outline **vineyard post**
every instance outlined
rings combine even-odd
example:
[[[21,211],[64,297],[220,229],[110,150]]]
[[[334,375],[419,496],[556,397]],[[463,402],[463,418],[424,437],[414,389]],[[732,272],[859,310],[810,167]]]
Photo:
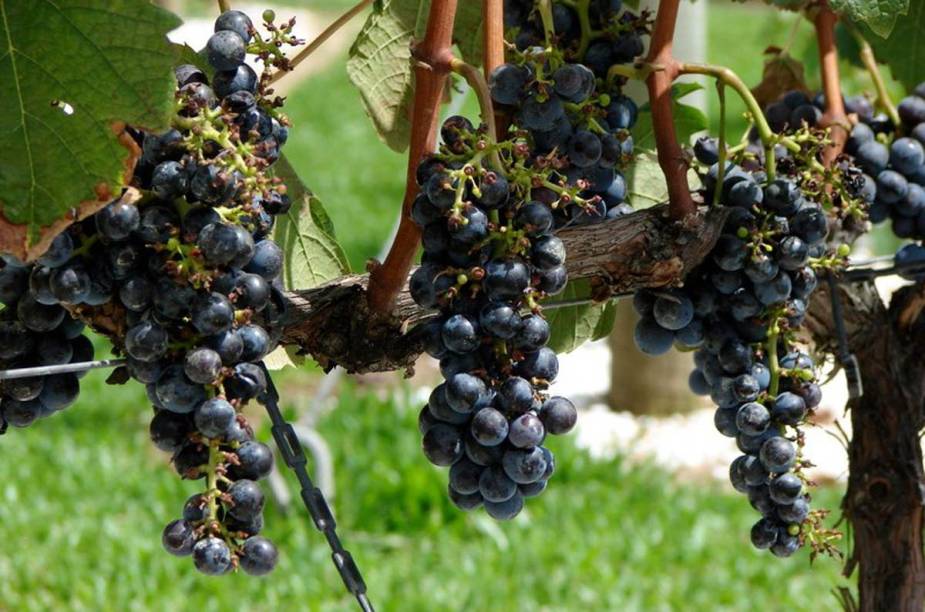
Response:
[[[384,262],[379,265],[371,265],[367,302],[373,312],[385,314],[391,310],[412,266],[420,238],[420,231],[410,216],[412,204],[417,194],[416,171],[420,160],[435,149],[440,106],[450,68],[452,37],[458,0],[432,0],[424,39],[413,49],[414,71],[414,95],[405,193],[402,206],[402,215],[397,233]]]

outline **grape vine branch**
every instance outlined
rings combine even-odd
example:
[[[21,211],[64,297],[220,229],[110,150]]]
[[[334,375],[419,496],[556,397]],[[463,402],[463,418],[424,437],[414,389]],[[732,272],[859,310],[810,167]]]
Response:
[[[424,39],[413,50],[415,83],[405,192],[398,232],[382,265],[371,261],[368,300],[371,310],[386,316],[394,305],[399,292],[405,283],[414,260],[421,232],[410,218],[411,207],[417,193],[416,170],[421,159],[435,148],[439,111],[452,59],[451,45],[458,0],[434,0],[431,4]]]
[[[679,144],[673,118],[671,91],[672,84],[679,74],[678,65],[672,54],[674,35],[680,0],[663,0],[658,6],[647,63],[658,65],[660,69],[651,71],[646,78],[652,116],[652,122],[659,163],[665,176],[672,218],[678,219],[696,212],[696,205],[691,195],[687,179],[688,159]]]
[[[813,22],[816,32],[825,106],[825,110],[820,125],[829,128],[829,137],[832,143],[823,151],[823,163],[828,168],[843,150],[850,128],[846,115],[841,89],[837,52],[835,42],[835,25],[838,17],[829,7],[827,2],[823,0],[816,10]]]

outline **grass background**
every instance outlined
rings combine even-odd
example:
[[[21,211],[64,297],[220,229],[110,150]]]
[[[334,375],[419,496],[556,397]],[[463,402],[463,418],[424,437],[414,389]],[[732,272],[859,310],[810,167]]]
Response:
[[[747,533],[757,514],[724,483],[684,482],[652,466],[628,466],[623,460],[593,461],[566,438],[552,441],[559,469],[548,490],[511,524],[497,524],[481,515],[456,512],[445,497],[446,471],[431,467],[420,454],[413,386],[347,382],[338,393],[336,409],[318,424],[334,452],[337,486],[335,505],[341,534],[363,570],[374,602],[383,610],[832,610],[839,609],[830,589],[843,582],[836,562],[823,559],[811,567],[805,553],[784,561],[751,549]],[[0,610],[352,610],[323,540],[300,511],[286,516],[271,504],[267,511],[267,534],[279,544],[282,556],[277,572],[262,580],[238,575],[213,580],[196,574],[189,559],[175,559],[162,551],[158,537],[165,523],[179,515],[183,502],[198,486],[180,480],[146,438],[151,409],[140,386],[105,387],[103,372],[86,376],[79,405],[27,430],[12,431],[0,441]],[[295,125],[286,153],[328,208],[355,270],[378,252],[388,235],[402,194],[405,160],[378,141],[339,62],[304,81],[287,106]],[[749,84],[759,81],[762,55],[765,44],[787,44],[795,16],[728,2],[710,2],[709,61],[732,66]],[[318,376],[291,372],[281,378],[290,416],[306,408]],[[806,24],[793,35],[792,53],[814,62]],[[818,504],[837,508],[841,490],[823,489]],[[338,11],[353,1],[325,0],[309,7]],[[715,106],[709,110],[714,126],[718,120]]]
[[[333,449],[337,487],[335,505],[341,536],[364,572],[372,598],[381,610],[745,610],[835,610],[837,605],[828,590],[839,581],[837,563],[823,559],[810,568],[805,553],[782,561],[750,548],[747,530],[757,517],[746,501],[721,484],[679,481],[653,466],[628,466],[621,460],[593,461],[566,438],[552,441],[558,468],[550,488],[513,522],[499,525],[482,515],[457,512],[445,498],[446,472],[428,465],[420,453],[415,403],[406,387],[372,388],[349,383],[340,392],[337,409],[318,427]],[[275,573],[259,580],[242,574],[216,579],[198,575],[189,559],[172,558],[160,548],[159,535],[165,523],[179,515],[183,502],[200,485],[179,480],[145,436],[150,409],[139,386],[105,387],[103,372],[86,376],[80,404],[26,430],[11,431],[3,440],[2,512],[0,522],[0,610],[352,610],[352,604],[332,566],[323,539],[299,510],[285,516],[271,504],[266,513],[267,534],[281,546],[281,561]],[[282,382],[287,410],[305,408],[313,381],[304,374],[289,373]],[[822,490],[820,504],[837,506],[839,491]],[[270,439],[264,427],[258,437]]]

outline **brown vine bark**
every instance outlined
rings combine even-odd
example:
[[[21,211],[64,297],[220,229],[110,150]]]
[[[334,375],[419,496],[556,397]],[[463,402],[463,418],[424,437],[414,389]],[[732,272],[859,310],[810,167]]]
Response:
[[[853,436],[849,446],[849,481],[842,508],[852,527],[854,546],[845,568],[846,576],[858,569],[859,609],[863,612],[897,611],[919,612],[925,608],[925,559],[922,546],[922,528],[925,488],[920,432],[925,424],[925,361],[921,356],[921,348],[925,343],[925,319],[919,315],[925,302],[925,288],[919,286],[902,289],[894,295],[889,308],[882,303],[872,283],[840,287],[850,348],[859,361],[864,389],[863,396],[849,402]],[[828,291],[821,287],[813,297],[808,327],[818,341],[830,345],[834,330]]]
[[[317,288],[289,295],[289,313],[284,324],[283,342],[311,355],[325,370],[337,365],[356,373],[410,369],[421,352],[423,339],[416,325],[431,316],[430,312],[420,309],[413,301],[405,286],[398,294],[391,318],[380,317],[368,307],[366,297],[370,278],[366,275],[355,275],[342,278]],[[569,251],[567,266],[570,278],[591,278],[597,300],[642,288],[677,284],[710,250],[720,234],[727,211],[716,209],[702,215],[691,215],[679,223],[668,219],[667,206],[659,206],[601,224],[564,230],[559,233]]]
[[[858,569],[858,609],[862,612],[896,611],[909,612],[925,610],[925,561],[922,530],[925,489],[920,433],[925,423],[925,362],[920,355],[925,339],[925,318],[920,316],[925,300],[925,288],[922,284],[897,291],[887,309],[872,283],[840,287],[840,292],[850,347],[858,361],[865,394],[849,402],[853,435],[849,445],[849,483],[841,506],[854,532],[854,547],[843,572],[848,576]],[[837,16],[823,0],[813,13],[826,106],[821,125],[829,128],[832,144],[823,151],[823,162],[828,168],[843,150],[850,129],[842,98],[834,32]],[[818,339],[834,337],[828,291],[818,291],[812,303],[811,316]]]
[[[402,206],[402,216],[397,234],[384,263],[371,267],[368,301],[370,310],[386,316],[392,308],[412,266],[420,238],[420,231],[410,217],[411,206],[418,191],[415,175],[420,160],[434,150],[440,105],[450,68],[452,37],[458,0],[432,0],[424,39],[414,50],[414,56],[417,61],[414,69],[415,85],[405,194]]]
[[[829,7],[827,2],[823,0],[816,11],[813,21],[816,33],[824,95],[826,107],[820,126],[829,128],[832,144],[823,151],[823,163],[828,167],[841,154],[848,136],[848,122],[842,96],[834,29],[837,21],[837,16]]]
[[[673,119],[671,87],[678,74],[678,65],[672,54],[673,39],[679,8],[679,0],[662,0],[658,7],[647,60],[658,67],[646,79],[659,164],[665,176],[669,198],[671,215],[675,220],[696,212],[696,205],[692,198],[687,180],[688,160],[678,141]]]
[[[489,77],[494,68],[504,63],[504,11],[503,0],[482,0],[483,53],[483,62],[485,78]]]

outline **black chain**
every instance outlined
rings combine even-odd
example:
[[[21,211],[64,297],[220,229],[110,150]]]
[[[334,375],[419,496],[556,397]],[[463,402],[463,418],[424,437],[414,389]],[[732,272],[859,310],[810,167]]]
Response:
[[[361,609],[365,612],[374,612],[373,607],[367,596],[367,588],[359,569],[350,553],[344,549],[336,532],[336,522],[321,490],[314,485],[306,469],[307,460],[296,433],[292,426],[283,419],[278,406],[279,396],[266,365],[261,361],[260,365],[267,379],[267,390],[262,400],[272,423],[272,435],[287,465],[296,474],[301,486],[301,497],[317,528],[325,537],[332,551],[332,559],[348,591],[354,595]]]
[[[849,398],[860,398],[863,394],[863,385],[858,361],[856,357],[850,350],[843,315],[843,311],[840,294],[835,276],[831,272],[826,275],[826,280],[829,288],[833,319],[835,324],[838,347],[838,359],[841,363],[845,371],[849,394]]]

